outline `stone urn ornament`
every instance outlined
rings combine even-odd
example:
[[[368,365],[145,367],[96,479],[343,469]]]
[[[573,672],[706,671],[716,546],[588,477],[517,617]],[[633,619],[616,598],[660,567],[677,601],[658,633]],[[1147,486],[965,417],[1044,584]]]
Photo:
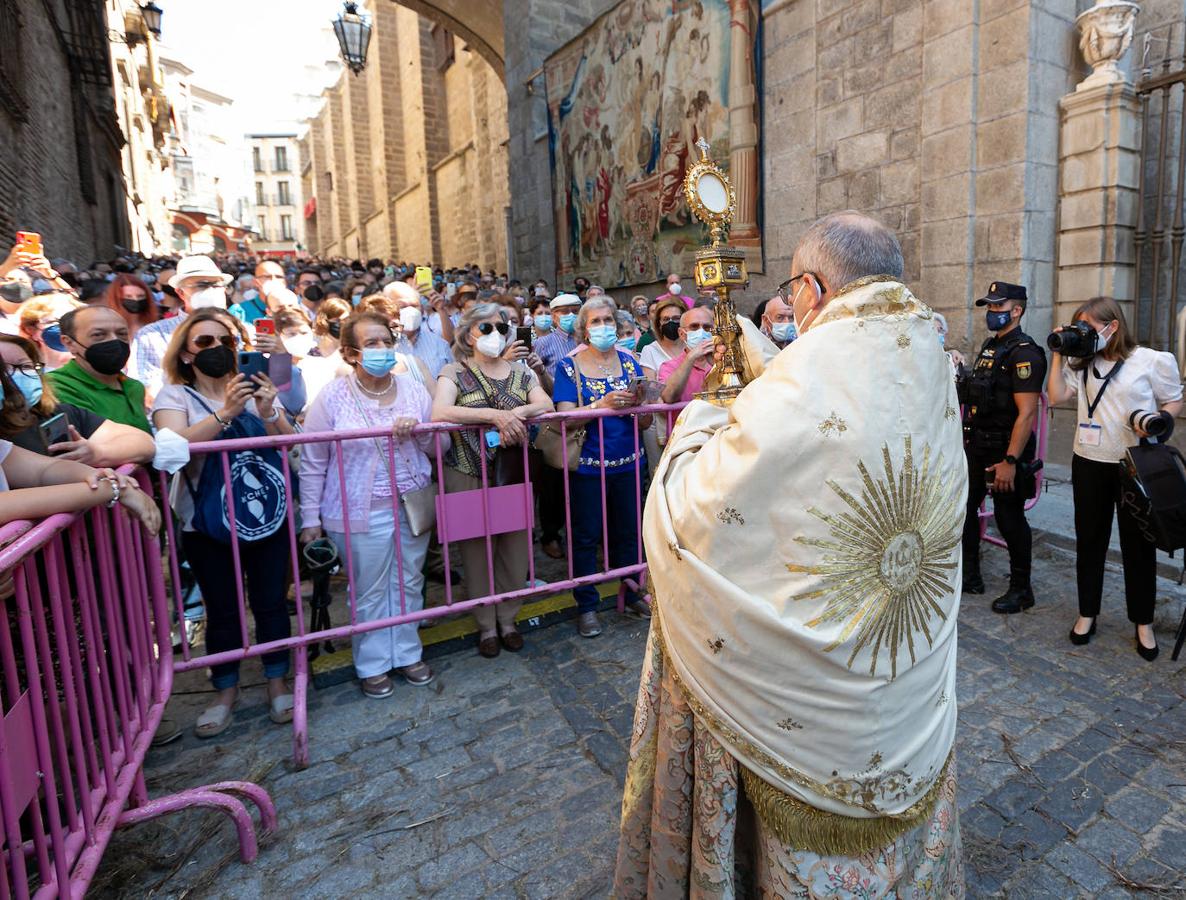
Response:
[[[1081,35],[1079,45],[1083,57],[1092,66],[1093,71],[1075,90],[1083,90],[1104,85],[1126,83],[1128,79],[1119,67],[1119,62],[1129,48],[1133,39],[1135,18],[1140,9],[1140,4],[1127,0],[1102,0],[1075,18]]]

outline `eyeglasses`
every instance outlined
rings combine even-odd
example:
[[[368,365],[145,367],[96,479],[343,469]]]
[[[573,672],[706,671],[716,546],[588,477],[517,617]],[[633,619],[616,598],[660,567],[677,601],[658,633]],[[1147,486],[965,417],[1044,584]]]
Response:
[[[483,335],[490,335],[496,328],[501,335],[506,335],[509,331],[509,325],[505,322],[492,323],[490,322],[484,322],[477,325],[479,332]]]
[[[790,293],[790,289],[793,284],[810,274],[819,287],[822,296],[826,291],[815,272],[805,271],[797,275],[792,277],[781,283],[778,287],[777,292],[781,300],[785,302],[791,302]]]
[[[687,326],[685,330],[690,332],[704,330],[711,331],[713,326],[710,324],[693,323]]]
[[[13,365],[5,364],[5,370],[10,376],[18,372],[26,376],[40,375],[44,368],[43,364],[26,363]]]
[[[207,349],[219,343],[228,348],[235,348],[238,344],[238,339],[230,335],[217,336],[207,334],[194,336],[192,339],[193,344],[200,349]]]
[[[681,314],[677,313],[674,315],[660,317],[659,324],[662,325],[672,322],[678,323],[681,318]]]

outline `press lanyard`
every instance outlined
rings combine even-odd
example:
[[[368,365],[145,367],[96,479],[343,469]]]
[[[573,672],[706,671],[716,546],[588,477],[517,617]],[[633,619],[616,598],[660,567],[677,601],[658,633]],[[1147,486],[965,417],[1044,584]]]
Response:
[[[1095,372],[1096,377],[1101,380],[1101,385],[1094,401],[1091,400],[1087,389],[1088,383],[1087,368],[1083,368],[1083,383],[1084,397],[1087,402],[1087,411],[1089,420],[1093,419],[1094,413],[1102,399],[1111,380],[1117,373],[1123,364],[1124,360],[1118,360],[1105,377],[1101,377]],[[1094,373],[1094,365],[1092,367]]]

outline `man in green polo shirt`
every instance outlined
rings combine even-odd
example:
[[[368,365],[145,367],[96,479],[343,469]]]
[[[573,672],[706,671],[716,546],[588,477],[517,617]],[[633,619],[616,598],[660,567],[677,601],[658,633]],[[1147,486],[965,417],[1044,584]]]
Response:
[[[46,375],[59,401],[90,410],[110,420],[135,427],[151,434],[152,430],[145,412],[145,386],[140,382],[121,373],[130,354],[129,328],[123,317],[113,309],[103,306],[91,306],[73,310],[62,316],[59,322],[63,343],[73,356],[72,361]]]

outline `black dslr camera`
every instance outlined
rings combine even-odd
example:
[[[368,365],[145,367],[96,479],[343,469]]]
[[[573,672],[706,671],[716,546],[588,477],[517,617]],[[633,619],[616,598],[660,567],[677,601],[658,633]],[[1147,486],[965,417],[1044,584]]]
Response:
[[[1097,349],[1098,336],[1095,330],[1087,323],[1079,321],[1063,327],[1061,331],[1052,332],[1047,339],[1048,348],[1067,357],[1080,358],[1090,357],[1096,353]]]

